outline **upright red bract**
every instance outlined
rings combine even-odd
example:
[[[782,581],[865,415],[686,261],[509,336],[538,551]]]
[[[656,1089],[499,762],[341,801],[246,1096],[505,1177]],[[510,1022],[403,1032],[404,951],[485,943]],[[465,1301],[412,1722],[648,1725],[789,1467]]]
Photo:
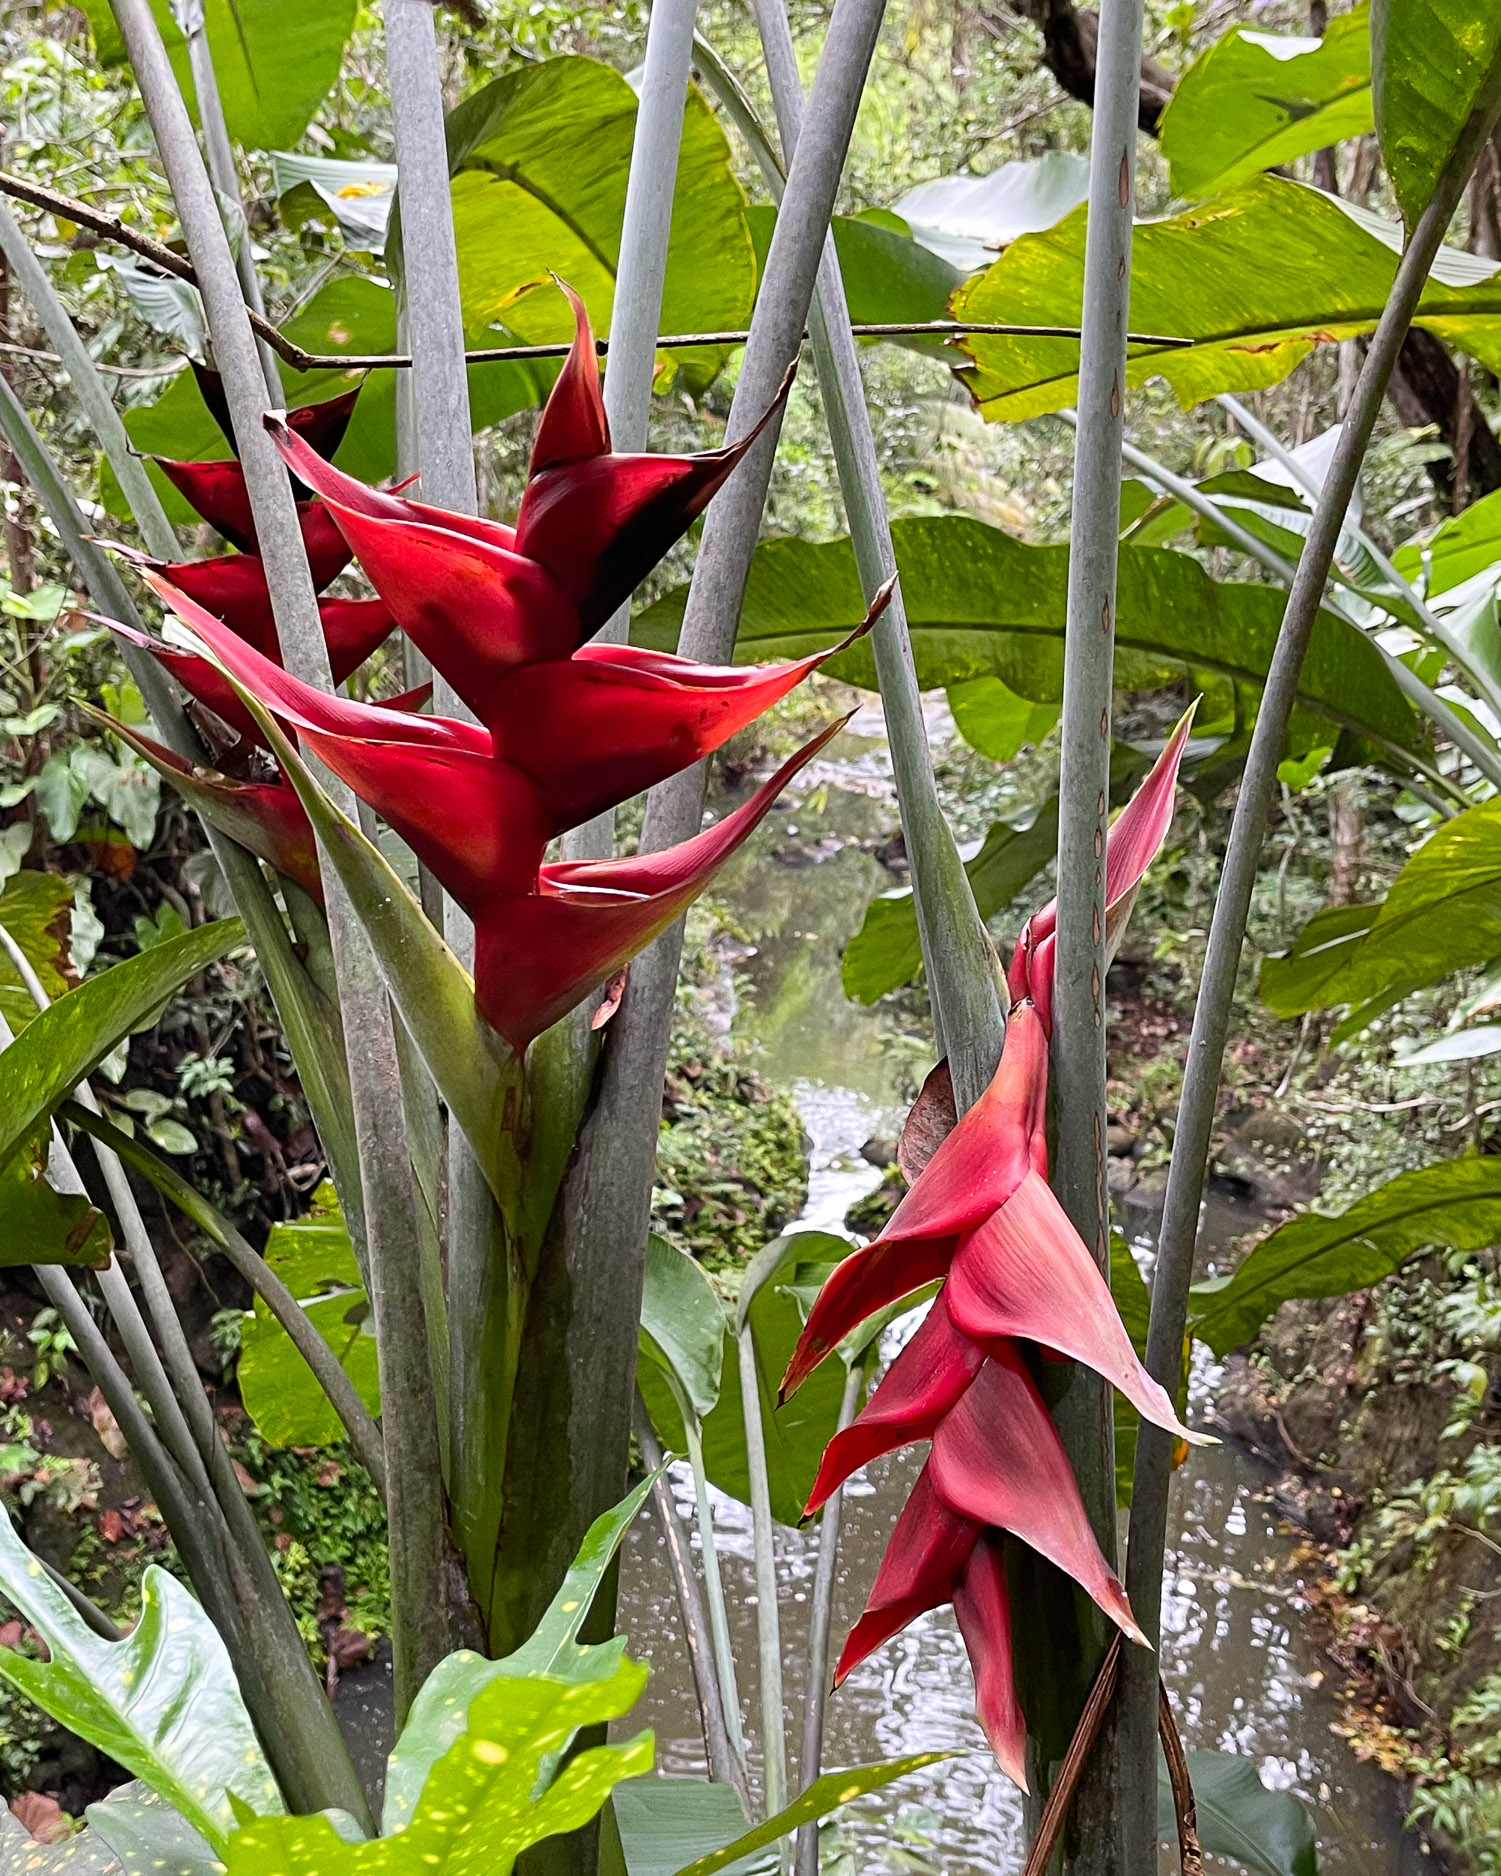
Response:
[[[903,1445],[930,1439],[930,1455],[890,1541],[866,1607],[840,1658],[836,1682],[916,1615],[951,1601],[975,1672],[977,1711],[999,1764],[1025,1787],[1025,1720],[1015,1694],[1003,1541],[1024,1542],[1074,1579],[1130,1638],[1142,1641],[1122,1586],[1099,1549],[1067,1457],[1031,1372],[1035,1359],[1068,1355],[1103,1374],[1145,1418],[1191,1441],[1168,1396],[1139,1362],[1101,1272],[1048,1185],[1045,1122],[1055,907],[1030,920],[1012,968],[1013,1006],[1000,1065],[989,1089],[945,1137],[879,1236],[836,1267],[812,1308],[782,1385],[785,1399],[842,1340],[876,1311],[940,1278],[932,1307],[853,1422],[829,1443],[806,1509],[811,1516],[860,1466]],[[1128,901],[1166,835],[1189,718],[1184,719],[1143,787],[1110,830],[1106,898],[1113,909]]]

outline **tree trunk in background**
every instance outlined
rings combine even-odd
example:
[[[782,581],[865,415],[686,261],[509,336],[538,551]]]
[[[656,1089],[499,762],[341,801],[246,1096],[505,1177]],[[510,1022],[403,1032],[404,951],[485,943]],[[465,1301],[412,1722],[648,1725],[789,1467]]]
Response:
[[[1464,425],[1459,421],[1460,375],[1440,339],[1416,328],[1408,333],[1389,387],[1390,400],[1401,422],[1411,428],[1434,427],[1452,451],[1463,426],[1469,437],[1464,484],[1470,502],[1501,487],[1501,448],[1473,394],[1467,398]],[[1079,11],[1072,0],[1005,0],[1010,15],[1025,18],[1040,28],[1044,41],[1043,63],[1068,95],[1093,106],[1099,22],[1096,11]],[[1477,252],[1501,254],[1501,140],[1493,140],[1476,173],[1484,197],[1485,225],[1476,242]],[[1151,57],[1143,57],[1139,119],[1140,129],[1155,136],[1177,80]],[[1446,460],[1428,464],[1429,475],[1446,505],[1454,506],[1455,478],[1453,462]],[[1315,153],[1315,178],[1319,187],[1333,190],[1336,183],[1332,150]],[[1311,0],[1309,12],[1311,29],[1320,33],[1327,18],[1327,0]],[[993,20],[999,16],[993,2],[986,11]]]
[[[1343,778],[1330,786],[1328,797],[1328,812],[1331,847],[1331,866],[1328,903],[1332,907],[1352,905],[1358,901],[1361,865],[1364,855],[1364,822],[1357,791],[1358,783],[1352,778]]]

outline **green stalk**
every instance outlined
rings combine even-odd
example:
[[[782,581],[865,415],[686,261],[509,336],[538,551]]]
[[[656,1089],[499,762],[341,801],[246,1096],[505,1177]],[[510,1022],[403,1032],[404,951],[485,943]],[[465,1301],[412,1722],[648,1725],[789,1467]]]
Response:
[[[71,1101],[61,1109],[62,1117],[109,1148],[113,1154],[131,1164],[208,1236],[262,1300],[309,1366],[333,1406],[358,1457],[384,1497],[385,1463],[380,1431],[332,1349],[313,1326],[290,1289],[234,1227],[163,1158],[116,1127],[93,1109]]]
[[[810,1609],[809,1644],[799,1774],[800,1792],[806,1792],[821,1774],[823,1739],[827,1700],[833,1594],[838,1563],[843,1494],[841,1486],[827,1500],[819,1521],[819,1544]],[[837,1424],[841,1432],[854,1418],[866,1376],[866,1363],[876,1345],[848,1366]],[[818,1876],[818,1827],[815,1821],[799,1828],[796,1839],[796,1876]]]
[[[758,1656],[763,1757],[763,1818],[781,1812],[787,1801],[787,1747],[774,1531],[753,1333],[748,1322],[742,1322],[737,1329],[736,1341],[749,1478],[757,1601]],[[780,1848],[783,1871],[790,1867],[790,1845],[784,1840]]]
[[[724,1706],[725,1727],[737,1758],[743,1767],[746,1751],[741,1717],[734,1652],[729,1629],[722,1574],[719,1562],[700,1428],[694,1416],[683,1415],[689,1462],[694,1482],[696,1522],[699,1533],[708,1608],[718,1679]]]
[[[731,1743],[725,1721],[726,1703],[716,1669],[715,1652],[701,1590],[693,1567],[687,1531],[677,1511],[670,1482],[663,1469],[664,1457],[647,1411],[638,1393],[633,1422],[645,1467],[657,1475],[651,1495],[663,1530],[693,1673],[710,1780],[733,1785],[745,1802],[749,1797],[744,1764]]]
[[[1060,759],[1057,942],[1051,1058],[1056,1118],[1055,1190],[1079,1234],[1108,1278],[1109,1216],[1105,1172],[1105,847],[1108,824],[1119,518],[1143,11],[1142,0],[1115,0],[1100,13],[1091,150],[1065,645]],[[1053,1414],[1105,1558],[1117,1556],[1112,1400],[1108,1382],[1076,1363]],[[1134,1867],[1122,1858],[1115,1759],[1118,1729],[1108,1722],[1081,1779],[1067,1858],[1068,1867],[1095,1876]],[[1114,1633],[1092,1605],[1078,1621],[1082,1657],[1068,1663],[1091,1683]],[[1050,1627],[1047,1652],[1062,1663],[1067,1645],[1058,1627]],[[1049,1783],[1052,1767],[1039,1762],[1039,1788]]]
[[[938,1034],[950,1062],[960,1112],[967,1108],[986,1088],[1000,1058],[1006,1012],[1004,984],[992,944],[938,797],[900,584],[870,633],[906,843],[912,862],[915,905]],[[897,572],[877,453],[833,234],[826,231],[808,326],[855,555],[867,604]],[[796,151],[802,131],[804,97],[784,0],[757,0],[756,11],[784,151]],[[766,177],[774,194],[781,195],[775,169]]]
[[[567,1404],[578,1425],[610,1429],[611,1447],[575,1460],[569,1523],[576,1541],[618,1488],[634,1375],[651,1188],[682,938],[681,922],[634,961],[621,1009],[606,1033],[597,1100],[587,1120],[563,1195],[563,1227],[574,1285],[572,1345],[539,1340],[538,1360],[575,1360],[582,1393]],[[771,404],[798,353],[822,248],[883,9],[883,0],[836,0],[804,129],[767,260],[727,427],[729,436],[743,435]],[[741,596],[754,547],[776,442],[773,424],[708,509],[680,652],[708,662],[730,662]],[[700,765],[651,790],[641,850],[659,849],[698,832],[702,819],[706,770]]]
[[[1298,677],[1348,508],[1391,374],[1432,265],[1478,155],[1501,113],[1501,59],[1499,53],[1431,198],[1408,242],[1386,308],[1370,342],[1301,555],[1262,698],[1227,843],[1194,1018],[1158,1245],[1146,1360],[1152,1375],[1171,1388],[1179,1381],[1198,1220],[1245,926]],[[1149,1637],[1158,1637],[1169,1498],[1172,1440],[1143,1423],[1136,1456],[1126,1582],[1137,1620]],[[1156,1658],[1128,1649],[1123,1662],[1120,1698],[1134,1751],[1121,1765],[1129,1842],[1143,1862],[1154,1841]]]
[[[323,869],[343,1020],[363,1194],[370,1282],[381,1368],[384,1429],[388,1456],[393,1650],[398,1725],[430,1669],[448,1652],[461,1613],[445,1540],[441,1457],[422,1303],[420,1238],[390,1007],[370,943],[332,864]],[[261,419],[268,404],[258,354],[222,220],[148,0],[112,0],[166,172],[199,285],[236,436],[286,668],[305,681],[331,689],[327,653],[289,478]],[[329,793],[346,810],[352,798],[348,790],[328,777]]]
[[[245,922],[273,995],[312,1116],[326,1152],[352,1236],[363,1255],[364,1224],[343,1043],[336,1009],[319,991],[298,957],[256,859],[205,822],[206,838]],[[80,405],[92,424],[150,551],[160,558],[174,559],[181,551],[139,457],[135,456],[101,377],[48,278],[23,239],[14,255],[2,220],[0,236],[8,260],[64,363]],[[144,625],[114,565],[95,542],[71,492],[8,383],[0,387],[0,427],[96,605],[104,613],[144,630]],[[121,649],[162,740],[184,759],[197,765],[207,758],[173,685],[155,659],[131,644]]]

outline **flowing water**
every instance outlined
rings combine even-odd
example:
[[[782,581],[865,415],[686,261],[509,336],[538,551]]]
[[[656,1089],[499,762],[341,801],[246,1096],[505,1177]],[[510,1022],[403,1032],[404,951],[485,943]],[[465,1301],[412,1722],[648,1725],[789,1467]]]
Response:
[[[1358,1763],[1331,1725],[1338,1716],[1287,1560],[1297,1541],[1271,1505],[1270,1478],[1247,1453],[1229,1443],[1195,1451],[1177,1477],[1164,1609],[1164,1670],[1188,1745],[1238,1752],[1252,1759],[1266,1785],[1294,1789],[1314,1810],[1323,1876],[1408,1876],[1427,1862],[1420,1840],[1403,1830],[1400,1792],[1373,1765]],[[892,825],[879,746],[870,743],[847,764],[822,764],[813,789],[771,821],[720,892],[747,938],[726,1020],[739,1046],[756,1046],[762,1072],[795,1092],[811,1142],[812,1170],[804,1226],[838,1231],[846,1208],[880,1181],[858,1150],[870,1135],[893,1136],[910,1079],[927,1065],[880,1007],[864,1012],[842,996],[838,953],[872,893],[892,883],[866,847]],[[973,1714],[971,1677],[950,1609],[927,1615],[861,1666],[829,1702],[825,1765],[839,1766],[932,1749],[959,1752],[863,1803],[847,1829],[860,1871],[1016,1872],[1023,1861],[1019,1797],[988,1756]],[[656,1728],[659,1770],[700,1776],[705,1768],[690,1675],[659,1528],[643,1517],[628,1540],[622,1579],[620,1626],[654,1670],[647,1692],[629,1724]],[[857,1614],[918,1461],[909,1453],[880,1462],[848,1489],[835,1607],[835,1646]],[[717,1526],[748,1731],[758,1732],[757,1617],[748,1511],[718,1497]],[[780,1605],[789,1728],[795,1762],[816,1534],[778,1529]],[[1206,1238],[1222,1240],[1251,1228],[1253,1218],[1224,1207],[1207,1222]],[[1215,1391],[1216,1369],[1203,1362],[1193,1375],[1193,1410],[1200,1423]],[[691,1485],[678,1479],[679,1507],[691,1517]]]

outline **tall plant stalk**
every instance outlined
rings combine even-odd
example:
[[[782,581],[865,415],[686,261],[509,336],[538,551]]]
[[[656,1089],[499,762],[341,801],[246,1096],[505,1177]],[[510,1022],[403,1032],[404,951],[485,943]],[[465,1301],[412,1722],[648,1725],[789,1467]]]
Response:
[[[532,1298],[537,1334],[530,1333],[518,1387],[518,1412],[573,1430],[568,1476],[508,1480],[508,1512],[517,1507],[516,1540],[541,1576],[561,1571],[591,1519],[618,1494],[632,1394],[652,1178],[682,938],[681,923],[634,961],[621,1010],[608,1029],[596,1097],[563,1191],[557,1228],[565,1255],[543,1259],[546,1289]],[[728,437],[742,436],[773,402],[799,350],[821,251],[882,12],[882,0],[836,0],[803,139],[771,245],[727,429]],[[763,508],[777,426],[773,423],[709,507],[680,650],[704,662],[730,662],[740,600]],[[641,848],[657,850],[698,831],[706,779],[701,765],[651,791]],[[527,1534],[528,1505],[548,1513],[547,1530]],[[569,1496],[565,1517],[558,1514],[559,1491]]]
[[[871,637],[907,851],[911,858],[915,904],[940,1047],[949,1059],[958,1107],[962,1113],[988,1085],[1000,1056],[1006,1008],[995,954],[938,798],[904,604],[899,582]],[[898,573],[878,459],[837,251],[831,231],[826,233],[809,324],[810,338],[859,574],[867,603]],[[784,154],[795,151],[803,130],[804,96],[784,0],[756,0],[756,11]],[[783,187],[777,165],[763,164],[774,195]]]
[[[1057,1121],[1053,1184],[1080,1237],[1109,1278],[1109,1228],[1105,1141],[1105,851],[1108,821],[1120,495],[1143,16],[1142,0],[1109,0],[1101,9],[1092,135],[1065,640],[1059,795],[1057,951],[1051,1055]],[[1053,1411],[1096,1536],[1108,1560],[1116,1556],[1112,1396],[1108,1382],[1078,1363]],[[1108,1722],[1081,1782],[1068,1863],[1092,1876],[1132,1866],[1121,1863],[1112,1728]],[[1109,1624],[1092,1606],[1079,1621],[1083,1658],[1071,1667],[1092,1679],[1114,1635]],[[1038,1788],[1045,1791],[1050,1768],[1038,1763]],[[1034,1737],[1028,1757],[1040,1756]]]
[[[736,1345],[747,1454],[750,1506],[752,1514],[763,1766],[762,1817],[769,1817],[783,1809],[787,1801],[788,1771],[782,1656],[774,1525],[753,1331],[747,1320],[737,1324]],[[790,1863],[789,1848],[784,1839],[780,1850],[784,1871]]]
[[[1172,1390],[1179,1380],[1200,1207],[1245,928],[1285,737],[1302,664],[1349,504],[1397,356],[1431,268],[1477,157],[1501,113],[1501,59],[1498,55],[1435,189],[1408,242],[1386,308],[1368,347],[1298,565],[1261,702],[1226,847],[1195,1012],[1159,1239],[1146,1358],[1153,1377]],[[1172,1440],[1143,1423],[1136,1454],[1126,1584],[1138,1622],[1154,1641],[1160,1633],[1162,1575],[1166,1544]],[[1124,1658],[1121,1697],[1131,1753],[1120,1762],[1128,1848],[1138,1860],[1148,1855],[1155,1837],[1155,1721],[1156,1657],[1131,1649]]]
[[[343,1019],[364,1205],[371,1294],[383,1382],[383,1415],[391,1485],[389,1514],[397,1720],[434,1664],[448,1651],[456,1619],[447,1564],[440,1452],[420,1282],[420,1240],[391,1011],[367,936],[331,864],[324,867],[330,928]],[[289,479],[261,420],[268,403],[259,358],[217,203],[148,0],[114,0],[116,14],[147,110],[195,269],[240,453],[286,669],[323,689],[331,688],[327,653]],[[346,807],[352,797],[329,777],[333,797]]]

